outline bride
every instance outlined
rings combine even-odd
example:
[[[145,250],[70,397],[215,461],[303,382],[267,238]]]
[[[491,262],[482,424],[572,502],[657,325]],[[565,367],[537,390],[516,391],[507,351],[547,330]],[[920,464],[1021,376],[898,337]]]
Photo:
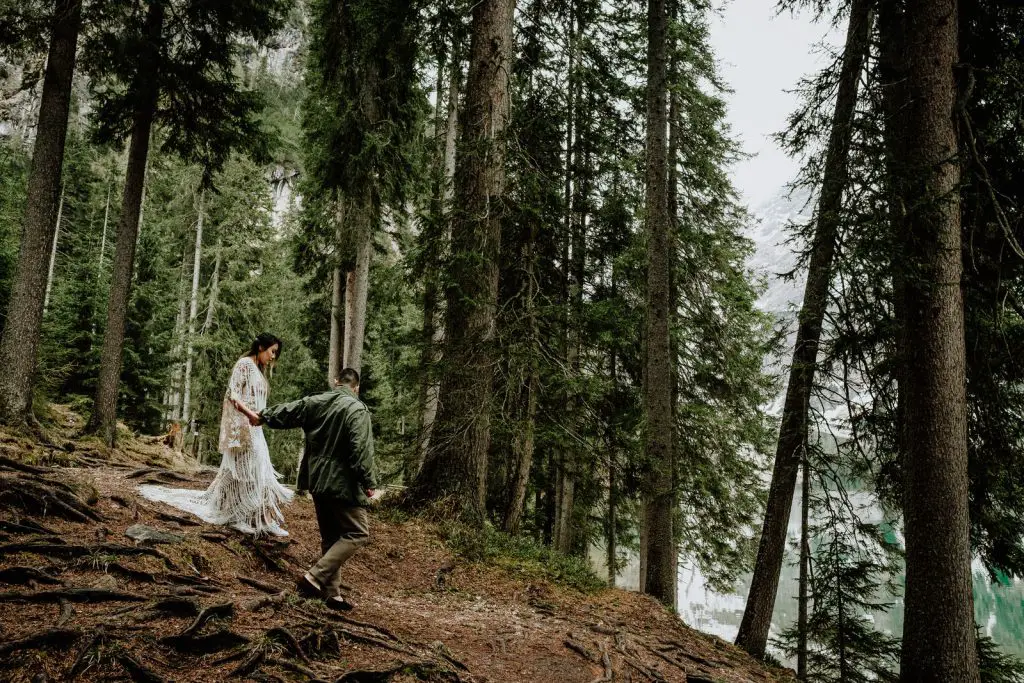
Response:
[[[240,405],[258,413],[266,407],[269,387],[265,374],[266,369],[273,365],[282,348],[282,341],[270,333],[262,333],[253,341],[249,353],[238,360],[233,369],[222,407],[219,440],[219,449],[222,459],[218,474],[205,492],[148,485],[140,486],[140,493],[149,500],[163,502],[195,515],[209,523],[229,525],[245,533],[260,535],[267,533],[286,537],[289,533],[281,527],[284,518],[279,507],[293,498],[293,492],[279,483],[280,475],[273,469],[262,427],[251,426],[247,417],[239,409]]]

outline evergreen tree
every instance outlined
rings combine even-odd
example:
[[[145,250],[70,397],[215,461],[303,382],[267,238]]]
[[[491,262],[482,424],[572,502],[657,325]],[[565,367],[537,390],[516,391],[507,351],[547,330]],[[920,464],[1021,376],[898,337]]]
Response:
[[[253,93],[241,90],[233,71],[238,42],[246,37],[258,41],[270,35],[280,21],[281,3],[187,3],[170,14],[163,0],[154,0],[144,8],[129,1],[109,4],[97,18],[97,29],[86,47],[97,99],[97,137],[102,140],[118,140],[131,135],[114,266],[97,393],[89,429],[99,433],[109,446],[116,441],[116,409],[126,321],[151,133],[155,122],[166,129],[163,147],[203,166],[205,178],[222,166],[232,148],[260,144],[258,123],[254,116],[259,101]]]
[[[433,429],[432,444],[411,492],[414,500],[424,501],[451,496],[456,512],[478,526],[484,524],[487,454],[490,443],[490,405],[493,385],[492,339],[498,284],[498,263],[505,184],[505,131],[509,114],[509,73],[515,0],[486,0],[474,6],[465,104],[456,163],[455,192],[456,211],[453,219],[450,272],[451,279],[446,291],[445,370],[439,393],[440,408]]]
[[[54,5],[51,32],[36,140],[28,182],[24,223],[21,235],[18,263],[0,341],[0,349],[9,359],[0,375],[0,422],[21,426],[32,419],[32,400],[49,261],[53,243],[61,184],[63,159],[82,10],[81,0],[57,0]]]

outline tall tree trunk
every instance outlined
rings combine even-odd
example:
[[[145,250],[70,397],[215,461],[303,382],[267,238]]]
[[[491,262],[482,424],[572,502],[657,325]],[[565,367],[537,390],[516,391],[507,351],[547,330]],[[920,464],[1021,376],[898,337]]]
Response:
[[[32,420],[32,401],[47,277],[47,263],[55,237],[54,226],[62,180],[62,167],[67,131],[77,40],[81,24],[82,0],[57,0],[43,85],[40,112],[28,183],[24,220],[16,269],[3,332],[0,336],[0,354],[4,359],[0,373],[0,422],[10,425],[23,425]]]
[[[163,20],[163,3],[154,2],[149,5],[146,30],[151,47],[140,64],[139,81],[132,85],[139,96],[134,114],[117,239],[107,318],[98,384],[93,410],[88,427],[89,431],[99,434],[107,446],[114,447],[116,440],[116,412],[127,310],[130,294],[151,129],[156,110],[158,94],[157,75],[158,69],[156,47],[160,42]]]
[[[665,0],[648,0],[648,44],[646,162],[647,298],[646,303],[646,352],[643,394],[645,463],[642,522],[645,529],[646,564],[643,590],[667,605],[674,606],[676,587],[676,561],[672,524],[676,498],[672,486],[673,449],[672,436],[671,381],[672,367],[669,328],[671,312],[669,287],[671,262],[668,208],[667,107],[667,16]]]
[[[333,269],[332,276],[332,294],[330,320],[330,330],[328,354],[328,371],[327,376],[328,386],[333,386],[334,381],[338,379],[344,367],[345,291],[345,282],[346,274],[341,264],[337,263]],[[343,224],[346,218],[344,198],[338,198],[336,213],[337,228],[336,233],[336,242],[340,245],[342,241]]]
[[[809,503],[810,493],[810,474],[807,454],[804,455],[802,466],[801,528],[799,563],[798,592],[797,664],[797,679],[804,681],[807,675],[808,635],[808,616],[809,598],[808,589],[810,557]]]
[[[353,227],[354,265],[346,275],[345,294],[344,351],[344,367],[354,369],[360,373],[366,325],[366,312],[369,282],[369,269],[372,252],[373,230],[372,201],[367,190],[361,199],[349,207],[347,211],[351,215]]]
[[[212,330],[219,293],[219,274],[222,264],[222,245],[220,240],[218,239],[215,249],[215,261],[208,299],[207,313],[204,322],[200,331],[200,335],[204,336],[211,332]]]
[[[958,0],[908,0],[905,5],[904,28],[907,103],[898,172],[903,204],[907,209],[897,253],[904,274],[900,355],[904,367],[900,389],[904,435],[906,571],[905,616],[901,658],[901,680],[979,682],[973,605],[968,508],[968,476],[964,317],[961,287],[962,266],[957,129],[955,123],[956,88],[953,70],[958,61]]]
[[[191,415],[191,380],[193,361],[195,329],[198,312],[199,285],[201,272],[202,247],[204,215],[204,200],[205,190],[201,188],[198,204],[198,212],[196,228],[192,279],[189,312],[186,336],[186,348],[183,384],[182,413],[182,421],[187,431]]]
[[[340,266],[334,266],[332,274],[332,293],[330,319],[330,334],[328,354],[328,366],[327,379],[330,387],[338,379],[344,364],[343,346],[344,328],[344,315],[345,279],[346,275]]]
[[[490,407],[493,388],[492,348],[496,312],[502,205],[505,186],[505,131],[509,115],[509,82],[515,0],[482,0],[473,6],[470,62],[456,176],[456,208],[453,221],[451,283],[446,290],[445,367],[439,394],[439,410],[434,426],[434,442],[413,487],[413,501],[449,496],[461,515],[469,522],[482,526],[485,516],[486,469],[490,437]]]
[[[406,481],[412,481],[420,467],[430,446],[433,424],[436,417],[439,386],[436,375],[436,367],[440,360],[440,348],[443,343],[443,323],[441,319],[439,268],[444,246],[450,238],[449,219],[453,187],[458,125],[458,104],[462,72],[459,46],[455,45],[449,69],[448,91],[443,137],[439,141],[439,156],[440,172],[439,187],[435,189],[435,203],[432,229],[426,245],[423,304],[424,327],[423,327],[421,364],[423,378],[420,389],[420,419],[419,440],[415,462],[406,467]]]
[[[52,245],[50,254],[43,306],[44,317],[48,309],[54,274],[55,264],[60,234],[64,202],[64,189],[62,188],[59,201]]]
[[[784,554],[788,524],[800,463],[807,446],[809,423],[808,415],[823,321],[825,313],[843,194],[848,182],[848,155],[860,76],[868,43],[872,12],[872,0],[854,0],[844,50],[835,110],[831,128],[804,297],[800,313],[772,478],[751,586],[736,642],[755,657],[762,657],[765,652]]]
[[[102,230],[101,243],[98,257],[97,278],[97,284],[101,281],[102,277],[103,265],[106,247],[107,236],[109,217],[110,202],[111,186],[109,180],[108,181],[103,222]]]
[[[578,154],[576,140],[578,136],[576,123],[578,92],[578,77],[576,67],[577,21],[577,2],[571,0],[568,7],[567,44],[566,103],[566,142],[564,188],[565,213],[562,252],[562,286],[563,324],[561,332],[562,354],[569,369],[573,369],[577,350],[573,337],[573,250],[576,236],[574,229],[578,200],[575,195]],[[574,506],[576,475],[576,453],[572,446],[564,445],[559,448],[555,476],[555,514],[552,540],[554,549],[565,554],[570,551],[573,538],[572,514]],[[569,388],[572,382],[567,382],[563,404],[566,410],[565,419],[571,430],[575,409],[575,400]]]
[[[606,539],[608,578],[609,587],[615,587],[617,574],[617,527],[618,479],[617,475],[618,465],[618,452],[615,427],[609,422],[606,439],[608,456],[608,494],[606,530]],[[614,393],[618,386],[618,378],[617,355],[614,347],[609,354],[609,374],[610,384]],[[613,265],[611,280],[611,296],[613,301],[617,295],[615,276]],[[618,407],[614,394],[610,415],[614,415]]]
[[[520,390],[520,396],[516,410],[519,426],[515,431],[512,447],[513,454],[512,475],[509,484],[509,501],[503,517],[502,529],[511,534],[517,534],[520,529],[529,479],[529,475],[533,460],[535,441],[535,428],[540,378],[537,358],[539,331],[535,305],[536,290],[536,242],[538,227],[535,223],[531,225],[528,241],[524,247],[525,277],[526,281],[524,311],[530,336],[530,340],[525,381]]]
[[[182,415],[182,407],[184,367],[184,362],[180,360],[184,353],[189,300],[187,294],[187,283],[191,278],[191,268],[193,259],[189,259],[187,245],[183,249],[177,296],[178,307],[173,334],[174,344],[172,351],[172,357],[176,359],[172,369],[168,402],[168,419],[173,422],[180,422]]]

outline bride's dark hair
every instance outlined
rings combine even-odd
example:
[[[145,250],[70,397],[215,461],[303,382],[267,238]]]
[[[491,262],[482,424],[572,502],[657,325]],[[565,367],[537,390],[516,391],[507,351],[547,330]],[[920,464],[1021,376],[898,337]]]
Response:
[[[283,348],[283,342],[276,336],[267,332],[263,332],[256,337],[252,343],[249,351],[247,355],[254,356],[260,352],[268,349],[276,344],[278,347],[277,358],[280,358]]]

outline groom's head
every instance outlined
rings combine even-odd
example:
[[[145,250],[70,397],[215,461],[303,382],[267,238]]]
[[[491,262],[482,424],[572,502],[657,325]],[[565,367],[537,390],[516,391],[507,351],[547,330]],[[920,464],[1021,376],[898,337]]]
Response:
[[[359,374],[354,368],[344,368],[335,382],[336,386],[346,386],[354,392],[358,394],[360,379]]]

